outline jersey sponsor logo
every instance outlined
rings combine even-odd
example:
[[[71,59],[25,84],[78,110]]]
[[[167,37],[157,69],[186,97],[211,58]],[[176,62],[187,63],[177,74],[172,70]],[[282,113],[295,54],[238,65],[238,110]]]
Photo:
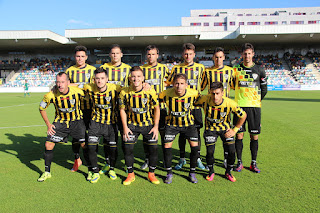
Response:
[[[110,97],[105,97],[105,99],[108,103],[109,102],[111,101],[111,97],[109,96]]]
[[[116,84],[117,85],[121,85],[122,82],[120,81],[108,81],[108,83]]]
[[[74,106],[73,108],[59,108],[59,112],[60,111],[64,113],[70,113],[76,110]]]
[[[47,103],[43,101],[40,102],[40,107],[45,108],[47,107]]]
[[[75,99],[71,99],[73,100],[70,100],[70,102],[73,106],[74,105],[76,100]]]
[[[258,74],[254,73],[253,72],[252,76],[255,81],[258,77]]]
[[[244,87],[255,88],[256,86],[256,82],[246,81],[239,81],[239,85],[240,87]]]
[[[227,113],[228,112],[220,112],[221,117],[225,117]]]
[[[173,116],[180,117],[185,117],[187,114],[187,112],[179,112],[171,111],[171,113]]]
[[[213,143],[217,141],[217,137],[211,136],[206,136],[205,138],[207,143],[208,142],[212,142]]]
[[[142,98],[142,100],[141,98],[142,102],[144,105],[147,104],[148,100],[148,98]]]
[[[97,107],[101,109],[111,109],[112,107],[112,105],[106,105],[100,104],[96,104],[96,108]]]
[[[90,75],[91,77],[90,73],[86,73],[85,75],[87,79],[90,79]]]
[[[142,114],[147,113],[148,109],[149,108],[131,108],[131,111],[134,113],[138,114]]]
[[[58,136],[54,135],[53,134],[50,138],[51,141],[55,142],[59,142],[63,141],[63,137]]]
[[[222,123],[223,121],[223,119],[215,119],[208,117],[205,118],[212,123]]]
[[[161,83],[160,84],[160,79],[147,79],[149,80],[145,80],[145,82],[151,85],[160,85]]]

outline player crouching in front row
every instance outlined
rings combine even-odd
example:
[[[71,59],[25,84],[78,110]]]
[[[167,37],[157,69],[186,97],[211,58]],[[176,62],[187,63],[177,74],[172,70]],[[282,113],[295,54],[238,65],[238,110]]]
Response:
[[[227,166],[225,174],[227,179],[233,182],[237,181],[231,173],[235,160],[235,143],[234,136],[237,132],[244,122],[246,118],[246,113],[238,106],[236,102],[226,97],[223,97],[223,84],[220,82],[213,82],[210,87],[209,94],[200,98],[195,104],[203,107],[205,116],[205,128],[204,135],[205,143],[207,148],[207,152],[206,159],[209,170],[209,175],[205,178],[209,181],[213,181],[215,175],[213,165],[214,167],[214,158],[215,144],[219,136],[223,142],[226,148],[228,153],[227,162]],[[239,117],[239,118],[234,128],[232,130],[230,123],[231,112],[235,112],[235,116]]]
[[[125,156],[125,161],[129,175],[123,183],[125,185],[130,185],[135,179],[135,175],[133,171],[134,157],[133,151],[134,149],[134,145],[137,141],[140,134],[147,139],[149,158],[149,168],[148,179],[154,184],[159,184],[160,182],[155,176],[154,171],[155,171],[158,159],[157,147],[158,135],[158,130],[160,114],[160,110],[157,96],[155,90],[151,89],[147,91],[143,90],[143,86],[144,76],[141,68],[136,66],[130,69],[130,79],[131,85],[120,92],[119,101],[120,115],[123,127],[124,152]],[[154,110],[153,117],[151,110]]]

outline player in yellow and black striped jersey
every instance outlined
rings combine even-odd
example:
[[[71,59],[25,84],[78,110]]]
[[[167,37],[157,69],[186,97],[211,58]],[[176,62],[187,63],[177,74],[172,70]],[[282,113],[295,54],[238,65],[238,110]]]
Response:
[[[117,157],[117,144],[118,132],[116,122],[117,120],[116,115],[118,104],[117,106],[118,95],[121,89],[122,88],[118,85],[107,83],[108,79],[106,71],[102,68],[97,68],[94,73],[94,83],[84,85],[84,90],[87,96],[88,95],[90,99],[93,104],[93,113],[88,132],[88,150],[90,162],[89,171],[88,175],[90,182],[94,183],[100,178],[99,171],[97,160],[97,153],[96,149],[101,137],[105,138],[104,139],[104,148],[105,156],[109,156],[109,177],[114,181],[117,177],[114,168],[116,163]],[[106,173],[103,168],[100,173]]]
[[[147,91],[143,90],[143,84],[144,78],[143,73],[140,67],[136,66],[130,70],[130,79],[131,83],[130,87],[125,88],[120,92],[119,99],[120,114],[123,127],[124,148],[125,156],[125,161],[128,171],[128,178],[122,183],[125,185],[129,185],[135,180],[135,176],[133,170],[134,157],[133,153],[134,145],[137,141],[140,134],[148,140],[149,166],[148,178],[152,183],[157,184],[161,183],[156,178],[154,173],[157,163],[158,156],[157,151],[158,129],[159,124],[160,110],[157,96],[155,90],[151,89]]]
[[[111,47],[109,55],[111,59],[111,62],[107,63],[104,64],[99,67],[101,67],[106,70],[108,77],[108,82],[111,83],[119,85],[122,87],[126,87],[129,86],[128,78],[130,72],[131,66],[126,64],[121,61],[121,59],[123,55],[121,47],[117,44],[113,44]]]
[[[149,45],[146,47],[146,51],[147,63],[139,67],[142,69],[145,79],[145,83],[148,83],[156,92],[158,94],[165,90],[166,84],[165,82],[169,75],[169,71],[167,67],[165,65],[158,63],[159,51],[159,49],[154,45]],[[160,113],[159,130],[161,138],[162,144],[163,144],[165,124],[165,118],[167,115],[167,111],[164,103],[160,103]],[[148,167],[148,163],[147,142],[145,138],[143,140],[144,149],[146,156],[145,162],[144,163],[141,167],[141,169],[145,169]]]
[[[238,130],[244,122],[246,118],[246,113],[238,106],[236,102],[224,96],[223,88],[223,84],[220,82],[212,82],[208,95],[201,97],[195,104],[203,107],[205,115],[205,127],[204,136],[205,142],[207,149],[207,153],[206,157],[207,163],[209,169],[209,173],[206,179],[211,182],[215,176],[213,167],[214,163],[214,156],[215,144],[217,140],[218,136],[220,136],[223,142],[225,150],[228,152],[227,159],[226,173],[225,174],[227,179],[233,182],[236,180],[231,173],[235,159],[235,147],[234,136]],[[231,122],[229,114],[233,112],[239,118],[237,123],[235,127],[231,130]]]
[[[203,72],[203,75],[201,84],[201,88],[202,92],[208,85],[208,91],[210,87],[212,82],[222,82],[224,87],[224,93],[223,93],[225,97],[230,97],[230,88],[233,87],[232,82],[234,75],[234,69],[231,67],[224,65],[225,56],[224,53],[224,49],[220,47],[217,47],[214,52],[213,56],[214,66],[210,68],[206,68],[205,72]]]
[[[191,182],[196,183],[197,181],[195,174],[195,168],[197,164],[198,152],[198,133],[196,128],[194,125],[194,118],[191,112],[194,106],[193,104],[199,96],[199,91],[189,88],[188,87],[187,80],[187,76],[184,74],[178,73],[180,74],[176,74],[173,80],[173,88],[168,89],[159,94],[159,101],[164,102],[168,108],[168,115],[166,119],[166,124],[164,144],[164,153],[165,167],[167,171],[167,175],[165,183],[170,184],[172,181],[173,175],[171,166],[172,164],[172,144],[177,134],[184,134],[189,143],[191,147],[190,164],[190,173],[189,175]]]
[[[65,142],[69,135],[74,138],[73,143],[79,143],[84,149],[85,139],[85,127],[84,123],[82,119],[82,113],[80,109],[80,100],[85,96],[82,90],[76,87],[69,86],[69,81],[68,76],[65,72],[61,72],[57,74],[56,81],[56,85],[57,89],[55,92],[51,91],[45,95],[39,106],[40,113],[48,128],[47,133],[47,137],[45,147],[45,151],[44,155],[45,161],[45,171],[37,181],[42,182],[51,177],[50,169],[53,156],[53,149],[56,143],[60,143]],[[47,115],[46,110],[51,103],[53,103],[55,107],[55,118],[53,123],[51,124],[49,120]],[[86,154],[85,156],[86,160],[87,160]]]
[[[203,73],[205,69],[204,65],[200,64],[194,62],[195,54],[195,47],[192,43],[187,43],[183,45],[182,51],[182,55],[184,59],[184,62],[178,65],[175,65],[172,69],[169,77],[168,78],[168,84],[172,84],[173,79],[175,74],[182,73],[187,76],[189,88],[197,90],[201,93],[201,85]],[[201,161],[200,156],[201,139],[200,134],[200,130],[203,126],[203,124],[201,108],[197,107],[191,112],[194,116],[195,120],[195,125],[198,131],[199,145],[199,157],[197,161],[199,169],[205,169]],[[182,133],[179,137],[179,142],[180,158],[179,163],[174,167],[178,170],[181,169],[184,164],[186,164],[185,156],[185,152],[186,140]]]
[[[75,49],[75,53],[74,57],[76,62],[76,65],[70,67],[66,70],[66,74],[67,74],[70,80],[71,85],[78,85],[79,88],[83,88],[83,85],[88,83],[92,83],[93,75],[94,71],[96,68],[86,63],[87,58],[88,60],[87,52],[87,48],[83,46],[76,46]],[[92,112],[90,100],[89,100],[85,98],[81,100],[81,109],[83,113],[83,119],[87,130],[89,127]],[[72,169],[74,172],[78,170],[78,167],[82,164],[79,153],[80,147],[78,144],[74,143],[73,142],[72,147],[75,156],[75,160],[74,165]],[[87,138],[87,131],[86,133],[86,140]]]
[[[258,151],[258,135],[260,134],[261,126],[261,102],[267,93],[267,82],[266,75],[264,69],[260,66],[256,65],[253,61],[254,53],[254,49],[253,45],[249,43],[245,43],[242,47],[242,51],[241,55],[243,59],[243,63],[235,66],[235,75],[234,79],[235,91],[235,100],[239,106],[243,108],[243,109],[247,114],[248,127],[250,135],[250,148],[252,161],[251,162],[250,170],[257,173],[260,173],[260,169],[258,169],[256,162],[257,155]],[[240,172],[243,167],[242,162],[243,136],[243,132],[245,132],[245,123],[240,129],[237,135],[236,144],[236,149],[238,161],[237,166],[235,170]],[[236,122],[236,119],[233,120]]]

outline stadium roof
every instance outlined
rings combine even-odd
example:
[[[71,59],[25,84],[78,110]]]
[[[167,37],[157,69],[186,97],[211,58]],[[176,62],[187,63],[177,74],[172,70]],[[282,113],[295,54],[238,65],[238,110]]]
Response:
[[[67,45],[81,44],[91,48],[106,46],[116,42],[122,46],[134,47],[135,46],[145,46],[149,44],[153,44],[166,46],[179,45],[186,42],[191,42],[197,45],[236,45],[244,42],[248,42],[264,44],[310,44],[320,44],[320,24],[314,24],[312,25],[287,25],[265,26],[239,26],[236,31],[224,31],[218,32],[205,30],[203,27],[186,26],[172,27],[149,27],[127,28],[84,29],[65,30],[65,36],[62,36],[48,30],[30,31],[0,31],[0,49],[7,49],[42,48],[51,48],[64,47]]]

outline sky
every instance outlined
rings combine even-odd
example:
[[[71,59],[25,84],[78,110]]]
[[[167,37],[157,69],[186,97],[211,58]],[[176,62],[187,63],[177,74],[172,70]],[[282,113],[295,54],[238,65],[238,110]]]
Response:
[[[83,29],[106,28],[139,27],[172,26],[181,26],[181,17],[186,17],[190,16],[190,10],[195,9],[233,9],[256,8],[274,8],[297,7],[320,7],[320,0],[263,0],[265,1],[231,0],[226,1],[220,0],[186,0],[182,1],[174,0],[150,1],[144,0],[129,1],[125,0],[116,0],[112,1],[106,0],[53,0],[49,1],[45,0],[30,0],[26,1],[6,0],[0,0],[0,18],[1,22],[0,26],[0,30],[49,30],[64,36],[66,29]]]

